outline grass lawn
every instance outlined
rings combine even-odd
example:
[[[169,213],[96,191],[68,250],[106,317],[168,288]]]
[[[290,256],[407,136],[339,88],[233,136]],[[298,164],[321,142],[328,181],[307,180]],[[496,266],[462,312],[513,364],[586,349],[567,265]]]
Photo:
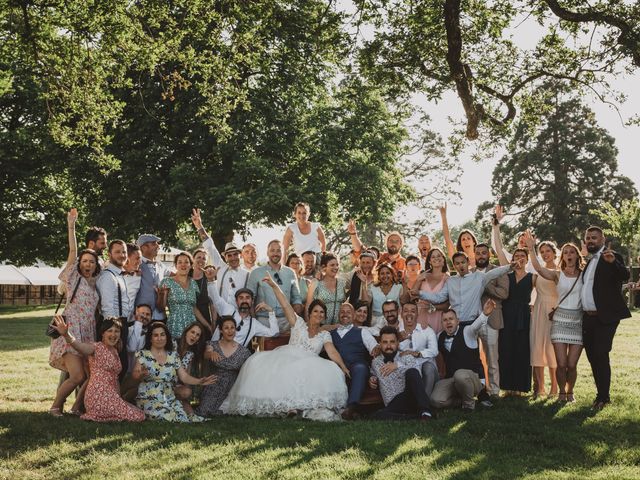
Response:
[[[617,333],[612,354],[613,374],[612,405],[596,415],[589,408],[595,393],[585,354],[580,361],[575,405],[561,406],[552,400],[503,399],[493,409],[467,414],[457,411],[445,411],[437,420],[427,423],[410,422],[394,423],[368,421],[328,424],[292,419],[217,418],[205,424],[181,425],[153,422],[141,424],[96,424],[73,417],[53,418],[47,414],[60,373],[48,366],[48,338],[43,334],[52,309],[4,309],[0,310],[0,479],[60,478],[211,478],[230,479],[289,478],[293,479],[358,478],[402,479],[461,478],[640,478],[640,376],[637,369],[640,362],[640,313],[623,322]]]

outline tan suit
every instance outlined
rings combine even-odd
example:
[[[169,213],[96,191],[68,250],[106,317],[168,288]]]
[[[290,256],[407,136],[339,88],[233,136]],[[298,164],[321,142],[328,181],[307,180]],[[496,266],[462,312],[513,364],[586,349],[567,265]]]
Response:
[[[490,395],[498,395],[500,390],[499,386],[498,343],[499,330],[503,328],[502,300],[507,299],[509,292],[509,281],[506,274],[493,280],[486,285],[484,293],[481,300],[483,305],[490,298],[496,302],[496,307],[489,317],[487,324],[480,332],[479,336],[486,359],[488,377],[487,390]],[[497,267],[490,264],[486,269],[486,272]]]

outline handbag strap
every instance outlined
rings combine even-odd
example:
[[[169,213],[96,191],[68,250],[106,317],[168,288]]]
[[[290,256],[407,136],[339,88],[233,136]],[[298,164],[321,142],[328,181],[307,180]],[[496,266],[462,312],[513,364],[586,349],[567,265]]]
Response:
[[[65,296],[65,294],[64,292],[61,296],[56,308],[54,315],[57,315],[60,308],[63,300]]]
[[[558,306],[570,295],[574,288],[580,278],[580,274],[579,274],[573,284],[571,288],[561,299],[558,303]]]
[[[75,297],[81,281],[81,278],[78,278],[78,280],[70,298],[68,302],[68,304],[72,303]],[[59,301],[55,311],[54,315],[58,313],[60,307],[65,296],[63,292]]]

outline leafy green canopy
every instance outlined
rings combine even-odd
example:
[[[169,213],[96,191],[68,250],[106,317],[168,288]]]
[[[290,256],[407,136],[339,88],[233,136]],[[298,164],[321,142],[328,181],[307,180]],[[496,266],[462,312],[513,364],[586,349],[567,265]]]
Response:
[[[322,1],[173,1],[54,1],[43,4],[1,2],[0,95],[0,140],[2,201],[0,257],[28,263],[36,257],[48,260],[61,259],[65,232],[63,211],[73,205],[84,205],[80,229],[97,222],[115,237],[132,238],[143,231],[153,231],[171,243],[194,206],[203,207],[203,218],[219,242],[254,222],[284,222],[294,202],[303,199],[312,204],[318,219],[331,226],[352,211],[373,222],[388,218],[396,206],[415,195],[403,178],[397,164],[407,150],[406,111],[390,111],[377,89],[348,69],[348,37],[343,29],[344,15]]]

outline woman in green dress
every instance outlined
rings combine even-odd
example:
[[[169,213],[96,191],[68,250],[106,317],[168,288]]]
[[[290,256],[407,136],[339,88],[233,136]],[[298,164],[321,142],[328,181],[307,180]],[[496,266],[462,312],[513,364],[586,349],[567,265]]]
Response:
[[[176,272],[174,276],[163,278],[158,289],[157,306],[159,310],[164,311],[168,305],[169,311],[167,324],[173,338],[178,340],[187,326],[196,321],[200,322],[210,335],[212,334],[212,326],[202,314],[196,305],[199,292],[199,288],[196,282],[189,274],[193,266],[193,257],[187,252],[182,252],[175,256],[174,261]]]
[[[200,378],[195,378],[188,374],[183,367],[179,356],[174,347],[169,330],[163,322],[154,322],[147,331],[144,349],[136,353],[136,361],[132,375],[134,379],[141,381],[136,399],[137,406],[142,409],[148,419],[163,420],[173,422],[197,422],[204,421],[203,417],[186,412],[182,404],[175,396],[174,388],[178,380],[187,385],[211,385],[217,381],[216,375]]]

